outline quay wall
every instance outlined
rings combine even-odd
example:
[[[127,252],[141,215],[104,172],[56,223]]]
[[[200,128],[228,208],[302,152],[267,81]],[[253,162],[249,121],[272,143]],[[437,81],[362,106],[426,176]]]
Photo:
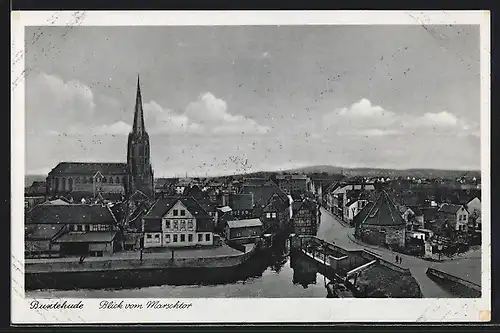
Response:
[[[426,274],[433,280],[458,297],[465,298],[477,298],[481,297],[481,286],[444,272],[430,267],[427,269]]]
[[[97,261],[84,261],[81,265],[78,261],[66,262],[40,263],[25,263],[25,290],[47,289],[102,288],[124,288],[168,284],[196,283],[201,280],[216,281],[222,281],[230,276],[256,252],[255,246],[250,252],[233,255],[201,258],[149,259],[128,259]]]

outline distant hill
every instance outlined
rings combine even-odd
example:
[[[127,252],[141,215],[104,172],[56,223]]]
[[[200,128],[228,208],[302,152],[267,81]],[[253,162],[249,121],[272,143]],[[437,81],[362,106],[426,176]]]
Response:
[[[428,169],[405,169],[401,170],[397,169],[360,168],[344,168],[335,166],[321,165],[319,166],[312,166],[288,170],[285,172],[300,173],[304,173],[308,174],[315,173],[342,174],[348,177],[362,176],[365,177],[410,177],[456,179],[463,176],[480,178],[482,173],[478,170],[473,170],[469,171],[463,170],[450,170]]]
[[[25,179],[24,177],[25,183],[25,187],[27,187],[31,186],[34,181],[45,181],[47,176],[45,175],[25,175]]]

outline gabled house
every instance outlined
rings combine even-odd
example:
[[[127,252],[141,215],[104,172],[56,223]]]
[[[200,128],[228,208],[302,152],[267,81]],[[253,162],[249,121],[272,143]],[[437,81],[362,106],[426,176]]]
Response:
[[[70,205],[39,205],[33,208],[26,216],[26,227],[28,232],[26,236],[26,244],[33,244],[33,241],[38,243],[41,248],[48,249],[50,246],[50,252],[58,252],[62,256],[70,256],[74,255],[85,256],[98,256],[109,255],[116,251],[120,250],[119,236],[119,230],[116,219],[109,207],[101,205],[91,205],[74,204]],[[45,246],[41,246],[39,242],[42,238],[45,242]],[[26,248],[27,253],[32,250]],[[43,234],[43,237],[38,235]]]
[[[403,209],[402,216],[405,221],[407,225],[407,230],[411,231],[424,228],[424,215],[418,206],[408,206]]]
[[[256,216],[260,217],[264,227],[264,231],[268,233],[279,233],[286,230],[290,227],[291,210],[291,201],[288,196],[278,189],[279,190],[269,198],[266,203],[256,208]]]
[[[377,245],[401,248],[405,246],[406,233],[406,223],[403,219],[397,208],[385,190],[379,191],[377,199],[364,207],[358,215],[354,218],[355,230],[355,236],[364,242]]]
[[[304,199],[304,200],[292,203],[293,211],[292,209],[293,232],[298,235],[316,235],[319,226],[321,213],[320,212],[319,207],[316,203],[309,199]]]
[[[469,213],[466,208],[462,205],[450,204],[446,203],[441,205],[437,212],[437,219],[445,223],[449,229],[449,231],[453,234],[454,232],[459,233],[466,233],[468,229],[468,219]]]
[[[146,215],[142,219],[142,230],[144,234],[144,248],[163,247],[180,247],[203,246],[209,246],[213,245],[214,220],[193,197],[166,197],[157,200]]]

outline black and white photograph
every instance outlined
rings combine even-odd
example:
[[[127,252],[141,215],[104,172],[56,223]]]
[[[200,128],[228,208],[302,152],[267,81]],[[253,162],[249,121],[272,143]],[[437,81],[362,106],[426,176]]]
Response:
[[[18,211],[12,221],[13,295],[19,298],[18,319],[41,315],[50,322],[84,305],[77,316],[98,320],[167,320],[162,311],[170,310],[168,320],[188,320],[212,307],[211,312],[195,319],[265,321],[262,315],[280,312],[276,320],[342,321],[357,320],[436,320],[488,321],[490,298],[489,142],[489,85],[489,17],[483,12],[451,14],[330,12],[315,19],[313,13],[267,14],[260,23],[255,14],[235,13],[125,13],[105,14],[82,12],[19,13],[13,44],[13,136],[17,149],[12,159]],[[370,299],[373,310],[348,314],[362,299]],[[49,302],[62,313],[46,315],[43,304]],[[387,308],[385,299],[399,299]],[[308,318],[316,304],[322,308]]]

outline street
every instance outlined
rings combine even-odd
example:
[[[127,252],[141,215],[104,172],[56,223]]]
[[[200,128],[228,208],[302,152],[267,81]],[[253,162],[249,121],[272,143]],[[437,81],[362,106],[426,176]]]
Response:
[[[464,258],[442,262],[431,262],[418,258],[397,253],[404,260],[398,265],[409,269],[419,284],[424,297],[429,298],[450,298],[455,297],[439,286],[426,275],[427,268],[432,267],[481,285],[481,264],[480,253],[475,252]],[[317,236],[327,241],[348,249],[364,249],[376,253],[384,259],[389,261],[394,262],[396,253],[383,248],[362,244],[354,238],[353,233],[355,229],[344,226],[334,215],[321,207],[321,222],[318,231]]]

